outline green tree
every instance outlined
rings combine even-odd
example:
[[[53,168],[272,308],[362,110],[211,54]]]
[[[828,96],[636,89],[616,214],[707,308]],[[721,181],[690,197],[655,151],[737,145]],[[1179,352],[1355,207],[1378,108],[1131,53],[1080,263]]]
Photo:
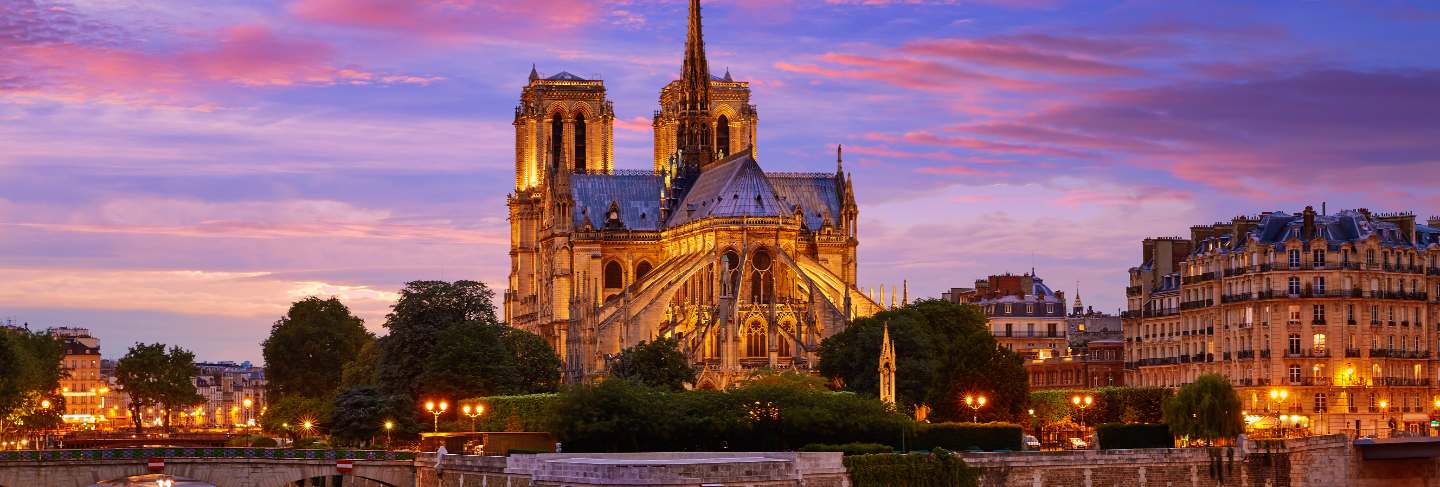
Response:
[[[146,408],[157,407],[161,410],[162,424],[166,431],[170,430],[173,413],[201,403],[204,399],[198,393],[191,379],[196,370],[193,353],[177,346],[168,347],[161,343],[148,344],[136,343],[116,365],[116,380],[130,398],[129,407],[137,434],[143,429],[144,412]]]
[[[60,340],[45,334],[37,334],[22,328],[0,328],[0,434],[11,428],[28,429],[42,429],[58,426],[64,407],[64,398],[54,392],[59,389],[59,380],[63,374],[60,364],[63,357],[63,346]],[[44,407],[44,401],[49,401],[51,407]]]
[[[1216,439],[1232,437],[1243,432],[1242,401],[1228,380],[1217,374],[1203,374],[1191,383],[1181,387],[1177,394],[1166,402],[1164,409],[1164,419],[1174,433],[1196,439],[1204,440],[1208,446]]]
[[[330,399],[337,393],[342,379],[343,366],[360,352],[365,345],[374,340],[374,335],[365,329],[363,320],[354,316],[348,308],[336,298],[322,299],[311,296],[293,303],[286,314],[273,324],[269,335],[262,343],[262,352],[266,367],[266,393],[268,397],[277,398],[293,395]]]
[[[380,436],[386,434],[385,425],[387,421],[392,424],[391,436],[409,437],[415,435],[416,427],[413,421],[402,424],[394,418],[401,417],[412,417],[415,413],[410,409],[414,403],[401,396],[386,396],[373,386],[357,386],[346,389],[337,395],[325,423],[332,438],[337,444],[362,446],[371,444]]]
[[[1008,420],[1021,419],[1028,397],[1028,378],[1020,358],[1012,352],[998,347],[987,326],[987,319],[978,307],[931,299],[919,301],[898,309],[881,312],[872,317],[854,320],[846,329],[822,341],[819,350],[821,374],[851,391],[878,396],[878,361],[883,328],[887,323],[896,352],[896,389],[898,402],[907,410],[916,403],[930,405],[935,420],[969,420],[971,414],[961,400],[967,394],[985,394],[991,401],[979,414],[982,418]]]
[[[554,391],[558,386],[561,361],[545,340],[537,335],[506,326],[497,320],[490,300],[494,295],[484,284],[471,281],[444,282],[418,281],[407,284],[386,323],[390,333],[379,340],[379,359],[375,374],[381,392],[387,395],[404,395],[413,399],[423,396],[451,398]]]
[[[501,338],[513,361],[514,371],[511,375],[512,382],[509,386],[510,393],[546,393],[558,390],[560,383],[560,374],[563,363],[555,351],[542,336],[512,327],[506,327]]]
[[[650,342],[642,341],[636,345],[623,350],[614,359],[610,366],[609,371],[612,377],[625,379],[651,386],[674,390],[682,390],[688,384],[695,384],[698,373],[680,349],[678,339],[663,337]]]
[[[390,332],[380,339],[380,357],[377,374],[381,389],[387,393],[403,393],[415,398],[422,392],[422,378],[433,360],[442,330],[455,325],[467,323],[498,324],[493,303],[494,292],[482,283],[463,280],[452,283],[440,281],[411,281],[403,288],[384,325]]]
[[[283,434],[294,440],[304,436],[312,436],[325,430],[326,422],[330,415],[333,402],[326,399],[296,395],[290,395],[270,403],[261,418],[261,424],[265,431]],[[304,428],[305,424],[311,425],[309,431]]]
[[[378,340],[370,340],[354,356],[346,362],[342,369],[340,386],[342,390],[361,385],[374,386],[379,385],[377,368],[379,357],[379,347]]]

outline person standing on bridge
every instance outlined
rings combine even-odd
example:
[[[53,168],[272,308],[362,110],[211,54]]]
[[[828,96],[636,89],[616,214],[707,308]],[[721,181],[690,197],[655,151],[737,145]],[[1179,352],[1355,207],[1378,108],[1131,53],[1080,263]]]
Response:
[[[436,451],[436,462],[434,468],[438,484],[443,486],[443,464],[445,457],[448,453],[448,452],[444,444],[441,444]]]

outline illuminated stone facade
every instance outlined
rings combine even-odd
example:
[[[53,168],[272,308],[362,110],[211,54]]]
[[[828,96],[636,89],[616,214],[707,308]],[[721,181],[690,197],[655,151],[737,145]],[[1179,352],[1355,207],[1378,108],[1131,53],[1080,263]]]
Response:
[[[1190,238],[1145,239],[1141,266],[1131,269],[1125,325],[1127,384],[1177,387],[1205,373],[1221,373],[1239,388],[1246,410],[1256,416],[1287,414],[1302,417],[1300,426],[1318,433],[1385,433],[1392,418],[1398,428],[1421,432],[1440,398],[1436,382],[1440,369],[1436,356],[1440,285],[1440,220],[1418,225],[1413,214],[1374,214],[1362,209],[1328,215],[1309,208],[1295,214],[1281,212],[1235,218],[1231,222],[1192,227]],[[1269,390],[1286,391],[1285,401],[1271,401]]]
[[[710,75],[705,58],[698,1],[692,2],[681,78],[663,87],[655,120],[655,159],[651,171],[614,170],[613,111],[603,83],[564,72],[543,78],[533,70],[516,109],[516,189],[509,199],[512,266],[504,302],[507,322],[546,337],[565,361],[567,382],[591,381],[604,375],[608,358],[624,348],[659,337],[676,337],[694,364],[702,368],[699,387],[722,387],[760,367],[810,369],[820,340],[842,329],[850,318],[872,314],[880,307],[855,287],[858,208],[838,150],[834,173],[767,173],[758,165],[757,114],[746,82]]]

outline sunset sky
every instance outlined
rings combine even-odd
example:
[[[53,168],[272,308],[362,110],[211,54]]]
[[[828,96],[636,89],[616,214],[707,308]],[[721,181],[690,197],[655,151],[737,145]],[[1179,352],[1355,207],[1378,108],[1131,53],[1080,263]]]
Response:
[[[254,0],[0,0],[0,320],[92,328],[109,358],[137,340],[181,344],[207,360],[259,360],[259,342],[292,300],[308,295],[339,296],[377,332],[395,292],[409,279],[477,279],[503,290],[509,264],[505,198],[513,180],[513,109],[530,68],[603,78],[615,105],[618,168],[650,168],[650,117],[660,87],[679,73],[687,3],[679,0]],[[860,285],[910,285],[911,297],[933,296],[992,273],[1037,271],[1053,287],[1073,294],[1077,280],[1086,303],[1111,312],[1122,306],[1127,268],[1138,264],[1140,238],[1187,234],[1190,226],[1268,210],[1296,211],[1306,205],[1415,211],[1422,219],[1440,210],[1440,7],[1401,1],[1066,1],[706,0],[706,41],[711,69],[750,82],[760,117],[760,164],[771,171],[834,171],[834,145],[842,142],[860,204]]]

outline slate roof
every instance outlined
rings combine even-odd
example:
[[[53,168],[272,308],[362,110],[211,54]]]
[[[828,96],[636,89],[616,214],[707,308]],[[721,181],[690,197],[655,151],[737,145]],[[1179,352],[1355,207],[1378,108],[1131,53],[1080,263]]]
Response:
[[[778,195],[782,206],[793,212],[794,206],[799,205],[804,214],[804,223],[809,230],[818,230],[827,222],[833,226],[839,224],[841,198],[835,174],[813,173],[778,173],[769,175],[768,179]]]
[[[1316,237],[1323,238],[1330,250],[1338,250],[1343,243],[1356,243],[1376,235],[1383,247],[1414,247],[1395,223],[1367,219],[1363,213],[1355,210],[1345,210],[1329,215],[1314,215]],[[1192,253],[1200,253],[1218,250],[1223,253],[1243,251],[1251,241],[1281,249],[1285,242],[1294,239],[1302,240],[1304,215],[1281,212],[1275,212],[1264,215],[1258,224],[1246,234],[1247,238],[1236,239],[1227,234],[1218,235],[1198,242]],[[1423,225],[1416,225],[1417,240],[1422,248],[1436,241],[1439,231]]]
[[[613,201],[620,210],[620,218],[626,229],[634,230],[659,230],[659,204],[662,182],[660,177],[652,174],[639,175],[633,174],[571,174],[572,197],[574,201],[573,218],[575,228],[583,228],[587,213],[592,225],[598,230],[606,225],[606,214]]]
[[[580,81],[587,81],[583,78],[568,72],[569,71],[562,71],[544,79],[549,80],[557,80]]]
[[[775,189],[766,175],[753,158],[748,150],[732,156],[724,162],[703,171],[677,208],[673,212],[666,226],[672,227],[709,217],[764,216],[773,217],[783,215],[782,211],[791,211],[786,207],[782,207]]]

